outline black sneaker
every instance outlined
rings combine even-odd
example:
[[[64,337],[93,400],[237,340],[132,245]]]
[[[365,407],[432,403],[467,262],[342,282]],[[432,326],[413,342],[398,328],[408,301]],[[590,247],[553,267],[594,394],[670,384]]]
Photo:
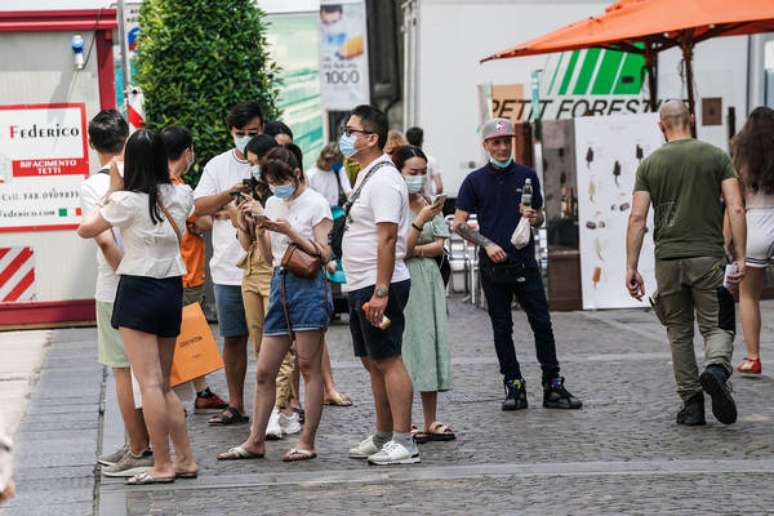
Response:
[[[737,421],[737,410],[735,402],[731,395],[731,390],[727,381],[728,375],[723,367],[710,365],[705,370],[700,376],[699,381],[704,391],[711,396],[713,414],[717,420],[724,424],[731,424]]]
[[[704,396],[702,392],[699,392],[691,398],[685,401],[682,409],[678,412],[676,420],[677,424],[689,426],[697,426],[706,424],[705,415]]]
[[[526,389],[526,383],[524,379],[505,380],[504,383],[505,393],[506,397],[502,404],[502,411],[511,411],[524,409],[528,408],[528,405]]]
[[[556,377],[550,380],[544,380],[543,386],[544,390],[544,400],[543,404],[544,408],[563,409],[582,409],[582,401],[571,394],[564,386],[564,377]]]

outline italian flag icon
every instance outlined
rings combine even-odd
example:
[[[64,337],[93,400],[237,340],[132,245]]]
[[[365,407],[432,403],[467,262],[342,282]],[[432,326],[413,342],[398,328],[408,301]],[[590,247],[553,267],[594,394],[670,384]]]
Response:
[[[62,208],[58,209],[58,217],[67,217],[82,216],[82,210],[79,206],[78,208]]]

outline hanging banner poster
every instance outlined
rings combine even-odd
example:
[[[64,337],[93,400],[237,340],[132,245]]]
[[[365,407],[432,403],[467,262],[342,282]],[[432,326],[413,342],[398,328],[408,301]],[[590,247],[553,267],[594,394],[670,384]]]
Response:
[[[360,104],[368,104],[370,101],[366,30],[365,5],[362,0],[322,0],[320,7],[320,75],[323,105],[326,110],[332,111],[336,110],[347,111]]]
[[[648,307],[647,297],[641,303],[630,297],[625,284],[626,262],[626,233],[637,169],[642,160],[663,144],[663,137],[657,126],[658,114],[640,114],[627,116],[601,117],[583,117],[574,119],[578,192],[578,208],[583,309],[593,309]],[[656,288],[653,234],[653,209],[648,217],[646,234],[639,260],[639,271],[645,281],[646,295],[651,295]]]
[[[89,173],[88,149],[85,104],[81,103],[59,104],[0,105],[0,232],[64,230],[77,228],[81,218],[79,195],[79,186]]]

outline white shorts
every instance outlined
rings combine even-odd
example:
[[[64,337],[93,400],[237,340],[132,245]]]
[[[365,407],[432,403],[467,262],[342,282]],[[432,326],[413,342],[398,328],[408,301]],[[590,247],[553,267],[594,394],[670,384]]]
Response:
[[[747,231],[746,264],[748,267],[761,268],[766,268],[771,264],[774,253],[774,208],[753,208],[746,211]]]

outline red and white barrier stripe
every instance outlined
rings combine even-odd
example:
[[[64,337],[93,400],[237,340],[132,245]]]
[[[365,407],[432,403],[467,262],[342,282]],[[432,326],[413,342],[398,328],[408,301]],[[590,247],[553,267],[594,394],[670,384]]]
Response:
[[[134,88],[128,93],[127,112],[127,118],[132,132],[144,126],[145,125],[144,114],[144,96],[139,88]]]
[[[0,303],[7,303],[33,301],[36,297],[34,254],[31,247],[14,247],[10,248],[0,248]]]

